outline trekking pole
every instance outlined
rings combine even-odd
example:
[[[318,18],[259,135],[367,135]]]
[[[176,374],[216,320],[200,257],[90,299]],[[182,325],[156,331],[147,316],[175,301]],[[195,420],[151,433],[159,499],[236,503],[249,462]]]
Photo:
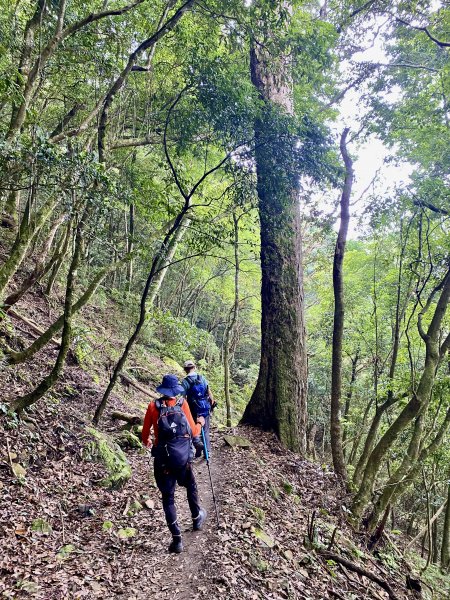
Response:
[[[212,493],[213,502],[214,504],[218,528],[220,527],[219,516],[215,494],[213,484],[210,467],[209,456],[204,430],[202,425],[201,430],[206,462],[208,470],[211,487]]]

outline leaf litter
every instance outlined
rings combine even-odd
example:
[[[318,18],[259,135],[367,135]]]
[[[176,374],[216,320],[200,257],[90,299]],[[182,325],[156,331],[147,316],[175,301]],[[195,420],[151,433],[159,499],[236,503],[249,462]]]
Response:
[[[204,531],[193,533],[184,489],[177,489],[176,498],[186,551],[176,556],[166,553],[170,539],[148,457],[141,449],[127,448],[125,453],[133,471],[131,478],[122,489],[113,491],[98,486],[105,476],[103,465],[86,459],[85,449],[91,439],[86,431],[108,374],[99,365],[97,371],[98,383],[76,363],[69,361],[63,378],[51,395],[16,423],[0,418],[0,439],[9,442],[0,446],[0,593],[5,598],[47,600],[101,598],[194,600],[215,597],[231,599],[329,599],[389,598],[387,593],[364,577],[320,556],[316,549],[327,546],[336,527],[336,550],[388,581],[398,598],[409,598],[396,572],[366,554],[363,536],[353,532],[346,522],[347,498],[332,471],[283,449],[275,436],[244,427],[213,431],[212,474],[219,504],[220,528],[216,526],[207,467],[203,460],[194,462],[201,500],[209,515]],[[31,364],[0,372],[0,389],[7,390],[6,397],[29,390],[30,380],[38,380],[54,359],[54,350],[48,349]],[[137,391],[129,389],[125,401],[114,395],[110,409],[142,412],[143,400]],[[239,448],[225,444],[223,435],[240,436],[251,443]],[[118,433],[118,424],[106,418],[101,431],[114,435]],[[26,310],[39,311],[39,320],[46,309],[39,306],[39,297]],[[308,538],[311,516],[315,514],[313,543]],[[23,469],[11,468],[12,461]]]

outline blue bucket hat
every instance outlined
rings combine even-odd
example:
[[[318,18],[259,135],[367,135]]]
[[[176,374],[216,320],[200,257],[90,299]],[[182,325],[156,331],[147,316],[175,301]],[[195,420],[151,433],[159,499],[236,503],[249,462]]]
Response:
[[[165,396],[174,397],[180,394],[184,394],[185,392],[184,388],[180,384],[176,375],[168,374],[163,377],[162,383],[156,388],[157,392]]]

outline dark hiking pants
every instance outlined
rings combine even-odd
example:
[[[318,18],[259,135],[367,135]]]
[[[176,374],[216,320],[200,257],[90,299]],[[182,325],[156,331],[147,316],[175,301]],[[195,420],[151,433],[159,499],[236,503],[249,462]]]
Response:
[[[193,520],[198,516],[200,509],[197,486],[191,463],[180,469],[172,470],[165,466],[157,459],[155,459],[154,466],[154,472],[156,483],[162,495],[162,502],[166,520],[169,529],[173,536],[181,535],[181,531],[178,525],[177,516],[174,497],[176,484],[186,488],[188,503]]]

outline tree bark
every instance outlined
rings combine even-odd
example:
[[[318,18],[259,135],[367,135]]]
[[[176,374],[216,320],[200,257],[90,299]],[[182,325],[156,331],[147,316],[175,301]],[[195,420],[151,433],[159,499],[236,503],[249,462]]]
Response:
[[[345,166],[345,180],[340,202],[340,226],[335,249],[333,267],[334,316],[333,329],[331,376],[330,434],[331,438],[331,446],[334,470],[343,481],[347,481],[347,475],[342,443],[341,410],[342,367],[342,349],[344,325],[344,311],[343,264],[347,234],[350,218],[349,208],[353,178],[353,165],[347,150],[346,143],[349,128],[345,128],[341,136],[340,147]]]
[[[53,197],[47,200],[41,208],[32,216],[32,206],[36,192],[35,186],[33,186],[16,238],[6,260],[0,268],[0,305],[3,304],[2,299],[9,283],[24,259],[34,235],[40,230],[55,208],[57,203],[57,199]]]
[[[233,215],[234,235],[235,274],[234,279],[234,303],[228,324],[225,331],[223,360],[224,370],[224,390],[226,406],[226,419],[227,427],[232,427],[232,408],[230,390],[230,345],[232,336],[238,319],[239,311],[239,271],[240,267],[239,258],[239,219],[234,211]]]
[[[86,208],[78,226],[77,230],[74,253],[68,272],[64,307],[62,339],[61,344],[55,364],[49,375],[31,392],[23,396],[16,399],[11,406],[14,412],[18,413],[33,404],[45,395],[53,386],[57,381],[62,371],[71,342],[72,332],[73,296],[74,294],[77,271],[80,261],[83,231],[87,214]]]
[[[265,430],[274,430],[283,444],[291,450],[306,453],[307,364],[302,261],[302,241],[299,196],[299,175],[292,167],[292,157],[295,152],[296,139],[280,123],[280,115],[289,116],[293,114],[292,76],[290,59],[280,55],[276,60],[261,47],[254,44],[250,50],[251,78],[263,102],[262,114],[255,121],[257,187],[261,235],[262,306],[260,370],[255,390],[242,418],[242,423],[253,425]]]
[[[449,473],[449,478],[446,509],[444,520],[442,539],[440,560],[441,564],[441,570],[446,573],[450,567],[450,471]]]
[[[61,328],[64,324],[64,315],[61,315],[48,329],[27,348],[21,352],[17,352],[5,353],[7,365],[11,365],[18,364],[30,359],[35,354],[43,348]],[[128,255],[115,264],[111,264],[99,271],[89,286],[79,299],[73,304],[72,311],[72,316],[84,306],[85,306],[109,272],[123,263],[131,257]]]
[[[24,296],[28,290],[44,276],[53,266],[56,261],[59,254],[57,251],[47,265],[44,265],[57,231],[64,219],[64,214],[55,221],[50,230],[43,248],[39,253],[33,270],[24,280],[17,290],[16,290],[7,297],[4,302],[4,310],[6,312]],[[63,246],[65,240],[61,240],[60,246]]]

